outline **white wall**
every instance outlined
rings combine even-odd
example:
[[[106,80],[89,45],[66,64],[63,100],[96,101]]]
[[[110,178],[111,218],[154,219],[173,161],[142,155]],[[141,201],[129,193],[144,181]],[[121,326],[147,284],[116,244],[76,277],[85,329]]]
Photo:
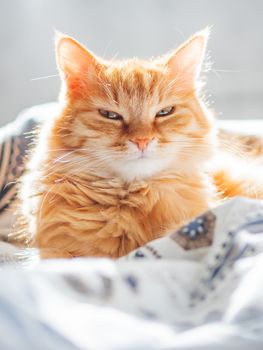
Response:
[[[53,31],[56,29],[73,36],[84,43],[94,52],[105,57],[112,57],[117,53],[119,58],[133,56],[147,57],[161,54],[173,48],[194,32],[208,25],[214,25],[209,45],[215,71],[209,72],[207,89],[213,96],[209,99],[216,102],[214,107],[221,118],[263,118],[263,24],[262,20],[263,8],[263,1],[255,0],[115,0],[0,0],[0,126],[12,120],[21,109],[39,103],[55,100],[59,90],[59,77],[36,80],[34,78],[57,74],[53,50]]]

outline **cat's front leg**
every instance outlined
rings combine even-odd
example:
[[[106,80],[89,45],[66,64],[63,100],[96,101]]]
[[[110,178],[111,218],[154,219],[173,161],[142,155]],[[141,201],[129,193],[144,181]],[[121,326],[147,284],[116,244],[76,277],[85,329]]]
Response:
[[[150,227],[150,223],[146,220],[138,221],[138,214],[128,210],[120,212],[116,210],[115,215],[112,215],[112,211],[108,211],[111,215],[102,214],[104,221],[95,221],[96,215],[87,214],[83,216],[83,220],[73,220],[72,215],[78,216],[76,211],[71,210],[71,217],[65,222],[66,217],[61,210],[55,215],[57,219],[45,217],[45,225],[41,219],[41,224],[37,227],[34,239],[32,245],[40,249],[42,258],[53,258],[68,257],[91,256],[117,258],[126,254],[153,239]]]

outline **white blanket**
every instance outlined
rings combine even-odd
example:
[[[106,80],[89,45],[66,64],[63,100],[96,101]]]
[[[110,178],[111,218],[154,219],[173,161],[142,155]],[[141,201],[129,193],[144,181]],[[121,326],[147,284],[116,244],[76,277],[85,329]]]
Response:
[[[33,350],[114,349],[124,350],[171,349],[200,349],[204,350],[229,349],[263,349],[263,201],[236,198],[204,215],[170,236],[155,241],[117,261],[102,259],[82,259],[49,261],[33,264],[27,269],[18,268],[20,264],[12,266],[3,262],[0,272],[0,350]],[[2,261],[8,261],[7,257],[13,257],[10,251],[2,257]],[[201,242],[202,248],[193,249],[198,242],[199,247]]]

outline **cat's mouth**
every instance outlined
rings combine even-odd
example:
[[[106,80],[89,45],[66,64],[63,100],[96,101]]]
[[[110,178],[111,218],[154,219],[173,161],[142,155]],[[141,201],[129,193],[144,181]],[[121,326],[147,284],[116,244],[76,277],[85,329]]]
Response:
[[[149,159],[149,155],[148,157],[147,154],[143,151],[141,151],[138,157],[138,159]]]
[[[134,161],[141,161],[141,162],[145,161],[149,161],[153,160],[154,157],[155,159],[153,152],[146,152],[142,151],[133,158]]]

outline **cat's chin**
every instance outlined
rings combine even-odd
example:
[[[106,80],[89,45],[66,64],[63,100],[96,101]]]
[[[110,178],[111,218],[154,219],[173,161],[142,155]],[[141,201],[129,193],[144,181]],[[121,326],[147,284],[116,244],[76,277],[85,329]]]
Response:
[[[143,156],[136,159],[124,162],[115,168],[115,170],[122,179],[127,182],[132,182],[138,180],[144,180],[152,177],[156,175],[168,167],[170,162],[166,159],[153,159]]]

